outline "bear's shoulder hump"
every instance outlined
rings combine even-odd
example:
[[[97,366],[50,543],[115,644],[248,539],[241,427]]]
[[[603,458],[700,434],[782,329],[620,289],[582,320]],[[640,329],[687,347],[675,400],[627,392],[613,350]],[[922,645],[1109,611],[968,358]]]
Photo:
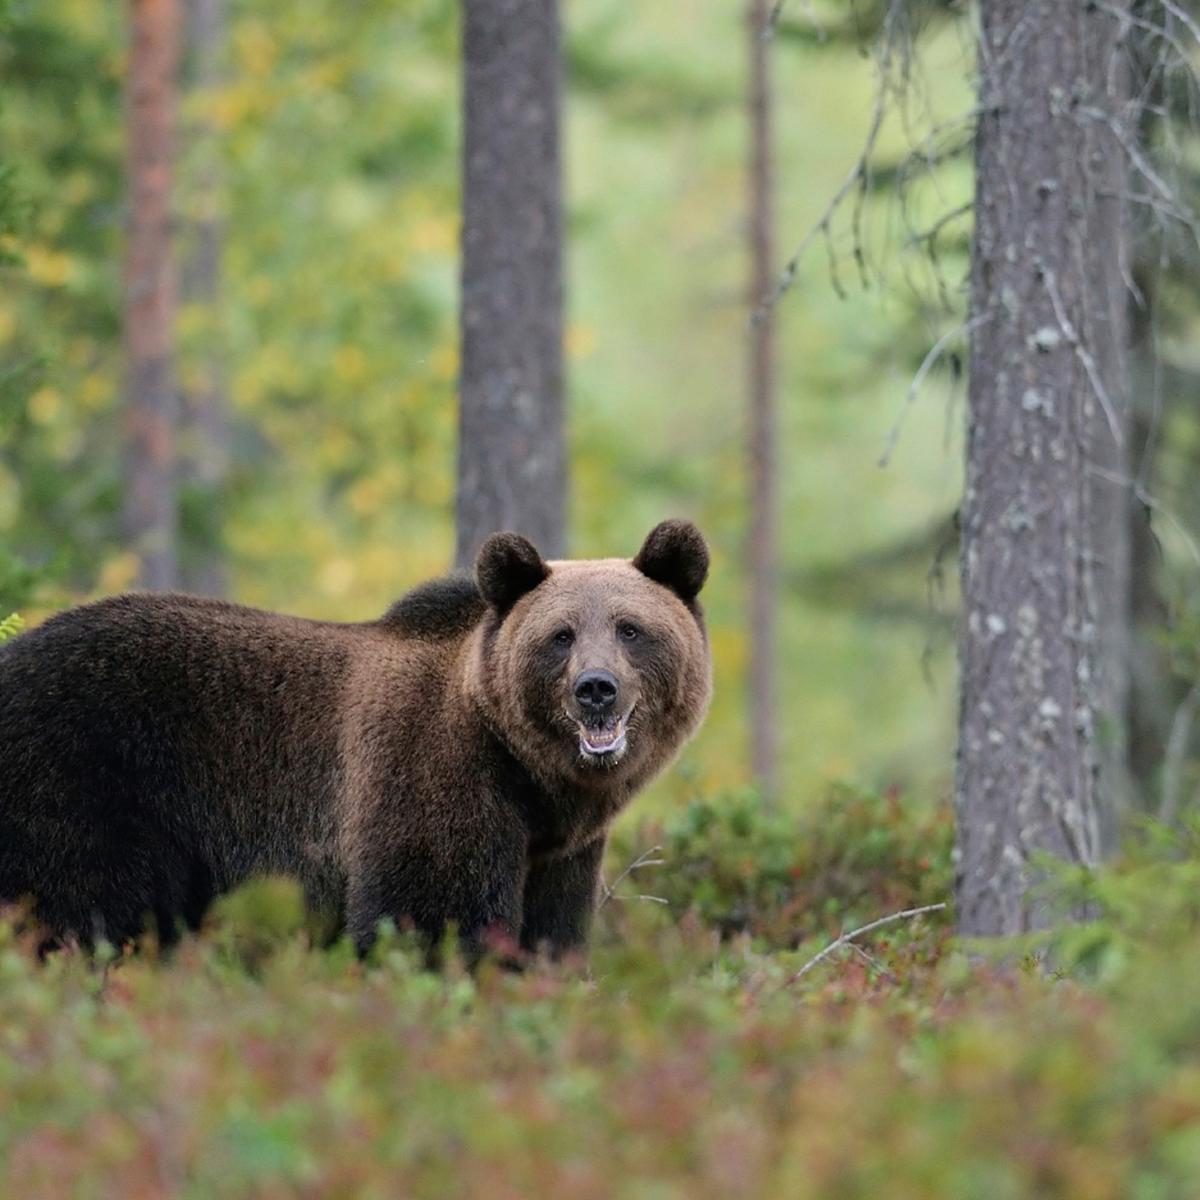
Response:
[[[464,574],[455,574],[419,585],[393,604],[379,621],[380,626],[399,635],[431,639],[444,639],[464,634],[476,625],[486,610],[486,604],[473,578]]]

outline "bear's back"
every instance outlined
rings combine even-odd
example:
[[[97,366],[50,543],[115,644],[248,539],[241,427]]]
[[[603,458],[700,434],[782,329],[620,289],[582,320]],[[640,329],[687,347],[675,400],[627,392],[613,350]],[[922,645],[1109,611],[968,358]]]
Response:
[[[464,637],[471,632],[485,614],[487,606],[474,579],[466,574],[454,574],[418,585],[391,606],[379,622],[380,626],[397,636],[422,641],[440,642]]]
[[[336,835],[335,801],[343,771],[339,750],[339,711],[358,642],[372,636],[367,627],[326,625],[190,596],[129,594],[66,612],[0,648],[0,899],[37,891],[52,923],[80,929],[92,910],[103,912],[108,932],[136,933],[145,912],[201,912],[208,898],[253,871],[282,870],[320,876]],[[55,894],[85,907],[56,913]],[[313,878],[316,890],[327,890],[328,881]]]

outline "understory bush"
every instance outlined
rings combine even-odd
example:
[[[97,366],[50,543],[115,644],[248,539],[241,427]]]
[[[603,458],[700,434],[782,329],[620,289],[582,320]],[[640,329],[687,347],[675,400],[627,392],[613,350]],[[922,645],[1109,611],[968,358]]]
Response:
[[[1054,886],[1096,915],[995,960],[956,944],[941,913],[888,926],[804,969],[845,926],[946,895],[950,881],[946,816],[892,798],[836,793],[810,817],[788,819],[725,799],[621,836],[609,879],[656,843],[666,863],[626,875],[602,910],[588,966],[537,964],[518,974],[487,962],[472,975],[454,963],[432,974],[405,938],[385,934],[365,964],[342,942],[323,950],[307,933],[295,888],[267,880],[222,901],[203,931],[163,958],[153,950],[36,956],[36,934],[15,919],[0,922],[0,1195],[26,1198],[189,1197],[558,1197],[564,1200],[923,1199],[1183,1200],[1196,1195],[1200,1150],[1200,831],[1149,831],[1120,863],[1102,872],[1063,872]],[[672,904],[637,903],[636,894],[666,893]]]
[[[752,791],[695,802],[665,822],[643,823],[616,836],[610,856],[610,880],[650,848],[659,847],[662,864],[629,875],[638,892],[654,894],[678,914],[693,908],[702,922],[728,936],[745,932],[773,947],[793,947],[813,935],[838,932],[894,911],[948,901],[952,890],[953,823],[949,808],[910,801],[894,790],[878,796],[839,785],[816,804],[798,814],[765,807]]]

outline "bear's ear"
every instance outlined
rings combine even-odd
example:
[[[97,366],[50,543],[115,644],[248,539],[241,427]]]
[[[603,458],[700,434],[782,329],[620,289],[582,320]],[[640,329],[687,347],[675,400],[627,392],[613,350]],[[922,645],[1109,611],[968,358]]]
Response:
[[[682,520],[667,520],[655,527],[648,536],[633,561],[633,566],[651,579],[671,589],[686,603],[691,603],[702,588],[709,570],[709,552],[706,542],[699,530],[690,522]]]
[[[530,540],[516,533],[496,533],[486,539],[477,556],[475,570],[477,584],[484,599],[502,615],[508,612],[520,597],[540,584],[550,573],[550,569]]]

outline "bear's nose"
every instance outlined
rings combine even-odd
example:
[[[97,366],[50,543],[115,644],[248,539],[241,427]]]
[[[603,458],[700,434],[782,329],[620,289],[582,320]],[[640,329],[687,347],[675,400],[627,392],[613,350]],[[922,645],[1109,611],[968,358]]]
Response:
[[[602,670],[591,670],[583,673],[578,679],[574,688],[574,695],[584,712],[590,715],[603,715],[610,711],[616,703],[619,690],[618,680],[609,672]]]

